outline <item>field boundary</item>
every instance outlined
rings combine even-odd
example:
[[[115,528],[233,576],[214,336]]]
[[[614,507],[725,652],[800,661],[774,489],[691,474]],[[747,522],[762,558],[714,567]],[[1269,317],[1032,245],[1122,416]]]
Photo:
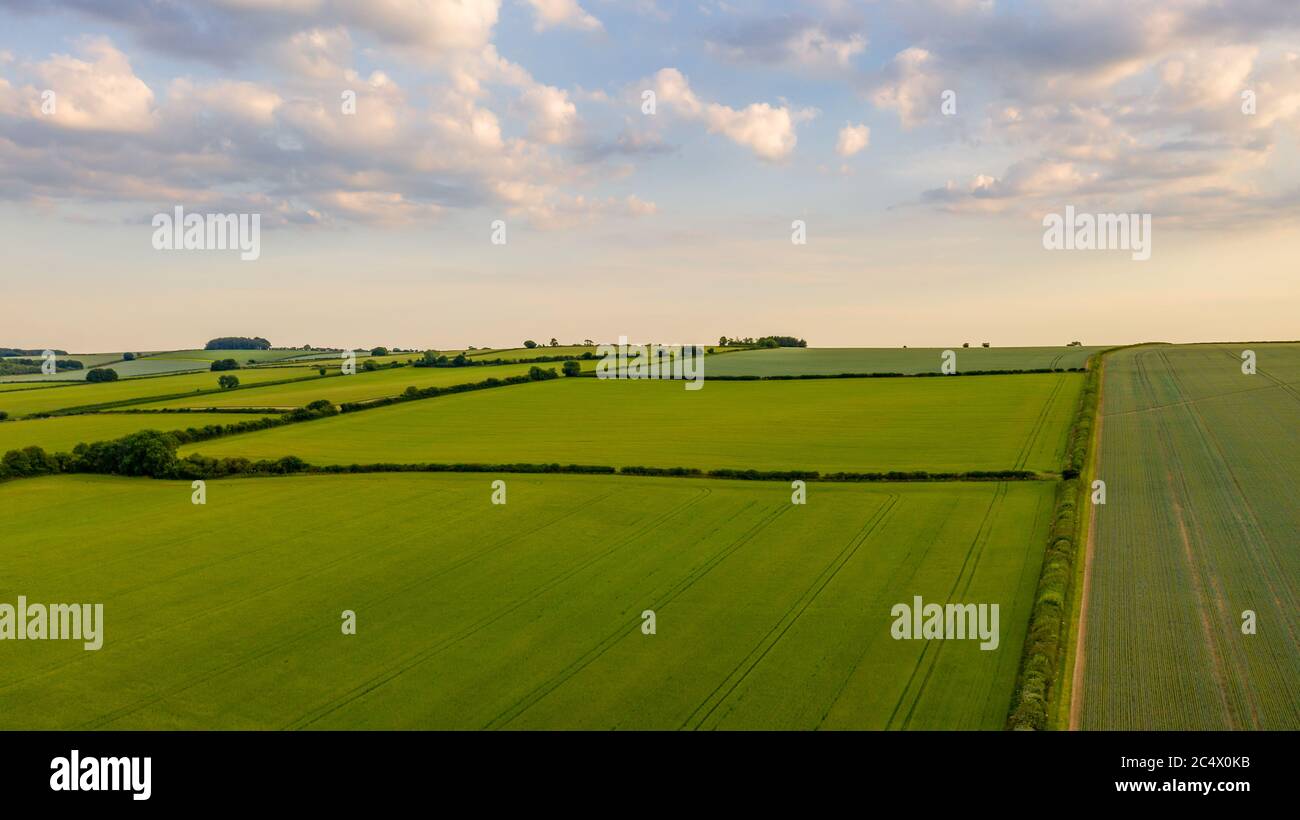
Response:
[[[1086,559],[1085,545],[1091,533],[1089,495],[1094,458],[1099,448],[1101,394],[1105,357],[1117,351],[1156,343],[1143,343],[1098,350],[1088,361],[1087,375],[1070,429],[1048,539],[1025,640],[1020,667],[1006,726],[1014,730],[1040,730],[1058,728],[1063,688],[1068,694],[1071,682],[1067,675],[1078,647],[1073,643],[1081,597],[1081,555]],[[1078,513],[1085,504],[1089,506],[1088,516]]]

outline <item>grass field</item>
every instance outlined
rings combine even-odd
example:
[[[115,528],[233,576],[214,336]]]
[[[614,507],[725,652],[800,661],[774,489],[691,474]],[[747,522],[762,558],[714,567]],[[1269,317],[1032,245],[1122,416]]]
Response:
[[[1300,529],[1300,432],[1300,345],[1142,347],[1111,354],[1106,364],[1098,477],[1107,482],[1107,504],[1095,510],[1089,595],[1086,610],[1078,725],[1088,729],[1300,729],[1300,555],[1295,538]],[[1243,375],[1239,356],[1244,347],[1258,354],[1258,374]],[[1244,610],[1256,612],[1258,634],[1242,634]]]
[[[40,446],[48,452],[70,452],[76,444],[115,439],[143,429],[167,431],[218,424],[226,425],[265,417],[256,414],[211,413],[121,414],[99,414],[92,413],[67,416],[0,423],[0,453],[29,446]]]
[[[277,350],[241,350],[235,349],[215,350],[193,349],[189,350],[168,351],[151,354],[145,359],[152,360],[192,361],[204,366],[215,360],[233,358],[242,365],[251,360],[261,363],[285,360],[313,352],[299,349]]]
[[[1077,402],[1083,374],[1043,374],[971,378],[825,380],[801,382],[711,382],[699,391],[685,391],[682,382],[569,379],[507,387],[419,401],[207,442],[181,450],[213,456],[278,457],[291,454],[318,464],[394,462],[558,462],[602,465],[758,469],[815,469],[820,471],[1021,469],[1058,470],[1066,427]]]
[[[527,374],[533,364],[509,364],[498,366],[483,366],[452,368],[423,368],[407,367],[369,372],[358,370],[356,374],[344,377],[312,380],[223,393],[214,393],[140,406],[144,409],[171,408],[299,407],[318,399],[327,399],[336,404],[358,402],[399,395],[409,386],[421,388],[479,382],[492,378],[506,378]],[[542,365],[559,371],[561,363]],[[595,362],[583,362],[585,369],[592,370]]]
[[[308,728],[1002,728],[1012,690],[1054,487],[1046,482],[927,485],[814,485],[806,506],[791,505],[788,486],[737,482],[573,476],[508,476],[508,505],[489,504],[491,476],[384,475],[209,481],[206,506],[191,505],[189,483],[90,477],[32,479],[0,485],[6,517],[4,600],[103,603],[105,638],[98,652],[68,641],[0,641],[0,729]],[[999,648],[981,652],[976,641],[892,640],[890,608],[917,595],[934,602],[995,602],[1001,607]],[[655,610],[657,635],[641,634],[641,612]],[[356,612],[357,635],[341,634],[342,611]]]
[[[730,353],[725,356],[707,358],[705,365],[705,376],[833,375],[843,373],[867,373],[884,372],[913,373],[940,372],[942,348],[778,348]],[[1083,367],[1089,355],[1103,348],[1094,347],[964,348],[953,347],[958,372],[972,370],[1002,370]]]
[[[0,392],[0,410],[6,411],[12,417],[108,403],[177,395],[202,391],[219,392],[217,380],[221,373],[205,371],[201,373],[129,380],[107,383],[60,386],[42,390],[25,390],[10,392]],[[302,373],[292,370],[239,370],[232,373],[245,385],[299,378],[316,379],[315,373]]]

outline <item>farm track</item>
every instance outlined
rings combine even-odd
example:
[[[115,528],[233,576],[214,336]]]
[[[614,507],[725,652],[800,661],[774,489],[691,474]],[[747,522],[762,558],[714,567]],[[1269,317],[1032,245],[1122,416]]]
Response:
[[[608,650],[634,632],[642,620],[637,614],[622,624],[586,653],[545,683],[539,686],[483,726],[486,729],[502,728],[605,654]],[[665,609],[675,600],[735,552],[747,545],[759,534],[789,510],[790,506],[782,506],[766,515],[732,542],[714,553],[647,608],[659,612]],[[752,503],[734,513],[727,521],[738,517],[751,507]],[[721,528],[720,524],[714,528],[714,532]]]
[[[991,531],[996,512],[1007,492],[1007,484],[1000,483],[985,511],[981,524],[968,549],[961,568],[944,603],[960,600],[957,596],[959,587],[963,596],[968,591]],[[921,653],[886,724],[886,728],[892,728],[904,702],[908,700],[908,694],[919,672],[924,669],[919,685],[911,699],[906,712],[897,728],[907,728],[923,695],[946,641],[938,641],[939,647],[931,654],[930,649],[935,645],[936,641],[926,641]]]
[[[891,493],[886,501],[868,520],[859,531],[821,573],[813,583],[774,625],[764,637],[718,686],[700,703],[680,728],[700,728],[749,675],[803,614],[882,522],[888,519],[900,499]]]
[[[1044,402],[1035,421],[1022,446],[1015,463],[1014,469],[1023,469],[1045,425],[1046,420],[1050,417],[1054,404],[1064,382],[1059,379]]]

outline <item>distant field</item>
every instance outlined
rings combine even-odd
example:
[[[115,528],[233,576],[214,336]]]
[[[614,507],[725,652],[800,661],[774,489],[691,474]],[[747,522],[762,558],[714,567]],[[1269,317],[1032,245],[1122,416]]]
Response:
[[[38,602],[103,602],[106,639],[97,653],[67,641],[0,641],[0,729],[560,728],[1001,729],[1011,697],[1053,492],[1051,483],[813,486],[806,507],[789,504],[789,488],[765,483],[507,475],[509,504],[489,504],[491,476],[374,475],[211,481],[205,507],[190,504],[190,483],[74,476],[0,484],[6,520],[4,586]],[[890,609],[918,595],[931,601],[999,604],[1000,639],[996,651],[980,651],[977,641],[893,640]],[[356,612],[357,635],[341,635],[342,611]],[[641,634],[641,612],[656,612],[656,635]]]
[[[0,454],[32,445],[39,446],[49,452],[70,452],[76,444],[115,439],[143,429],[166,431],[217,424],[225,425],[264,417],[256,414],[211,413],[123,414],[91,414],[0,423]]]
[[[590,352],[595,356],[597,348],[593,346],[572,345],[568,346],[506,349],[465,351],[468,358],[504,359],[508,361],[549,356],[580,356],[585,352]],[[453,352],[447,355],[456,355]]]
[[[201,373],[93,384],[83,384],[55,387],[45,390],[27,390],[11,392],[0,392],[0,409],[8,412],[13,417],[41,412],[49,412],[83,406],[145,398],[152,396],[162,397],[199,391],[218,391],[217,378],[222,374],[205,371]],[[315,378],[314,374],[283,370],[241,370],[233,372],[244,385],[302,377]]]
[[[873,349],[869,348],[778,348],[764,350],[742,351],[706,359],[706,376],[832,375],[843,373],[899,372],[904,373],[940,372],[942,348]],[[1089,355],[1104,348],[1097,347],[963,348],[953,347],[958,372],[969,370],[1003,370],[1083,367]]]
[[[421,368],[409,367],[371,372],[359,371],[353,375],[222,393],[213,393],[141,406],[141,409],[177,408],[300,407],[318,399],[326,399],[336,404],[347,402],[360,402],[399,395],[408,387],[448,386],[527,374],[533,365],[524,363],[495,366],[478,366],[455,368]],[[588,370],[594,368],[594,362],[583,362]],[[558,371],[561,365],[557,363],[546,367],[552,367]]]
[[[1098,477],[1107,482],[1107,504],[1094,512],[1090,594],[1087,602],[1079,724],[1086,729],[1159,730],[1300,729],[1300,554],[1295,537],[1300,530],[1300,345],[1148,346],[1111,354],[1105,368]],[[1240,353],[1246,347],[1258,354],[1258,373],[1242,374]],[[1257,635],[1242,634],[1244,610],[1256,612]]]
[[[194,349],[155,353],[147,357],[151,360],[191,360],[206,363],[220,359],[232,358],[243,364],[251,360],[262,362],[279,361],[315,352],[300,349],[278,350],[212,350]]]
[[[1060,469],[1065,431],[1077,403],[1083,374],[1043,374],[970,378],[821,380],[796,382],[711,382],[699,391],[686,391],[680,381],[605,381],[588,378],[526,384],[419,401],[203,443],[186,449],[212,456],[278,457],[292,454],[313,463],[436,462],[543,462],[754,469],[881,470]]]

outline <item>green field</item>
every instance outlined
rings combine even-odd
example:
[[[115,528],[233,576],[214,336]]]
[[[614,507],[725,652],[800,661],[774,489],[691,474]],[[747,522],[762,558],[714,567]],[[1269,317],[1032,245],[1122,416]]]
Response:
[[[278,361],[308,354],[314,352],[300,349],[266,350],[245,349],[247,350],[231,349],[218,350],[192,349],[188,350],[169,351],[150,354],[142,360],[192,361],[204,366],[215,360],[233,358],[242,365],[252,360],[260,363]]]
[[[707,382],[701,391],[685,391],[683,382],[569,379],[519,385],[418,401],[207,442],[182,449],[211,456],[278,457],[292,454],[316,464],[448,462],[555,462],[603,465],[822,471],[1024,469],[1049,471],[1059,469],[1067,426],[1077,402],[1083,374],[1042,374],[970,378],[821,380],[798,382]]]
[[[844,373],[940,373],[942,348],[777,348],[730,353],[705,360],[705,377],[718,376],[834,375]],[[958,372],[973,370],[1005,370],[1083,367],[1091,354],[1104,348],[1094,347],[961,348],[959,344],[953,348]]]
[[[1105,364],[1100,455],[1097,477],[1107,482],[1107,503],[1094,511],[1092,560],[1084,621],[1082,688],[1076,688],[1075,723],[1087,729],[1300,729],[1300,555],[1295,538],[1300,529],[1300,433],[1300,345],[1144,347],[1112,353]],[[1258,373],[1242,374],[1240,352],[1248,347],[1258,355]],[[1244,610],[1256,612],[1257,634],[1242,634]]]
[[[257,414],[213,413],[138,413],[102,414],[91,413],[76,415],[0,423],[0,453],[29,446],[40,446],[48,452],[70,452],[76,444],[115,439],[143,429],[166,431],[217,424],[227,425],[265,417]]]
[[[130,401],[190,393],[219,391],[217,380],[221,373],[206,372],[143,379],[122,380],[118,382],[51,387],[45,390],[28,390],[0,393],[0,409],[8,412],[11,417],[117,402]],[[292,370],[241,370],[232,372],[240,381],[242,386],[297,378],[318,379],[314,372],[304,373]]]
[[[907,485],[812,485],[807,506],[792,505],[788,485],[670,479],[506,475],[508,504],[489,504],[491,475],[370,475],[209,481],[206,506],[192,506],[190,483],[93,477],[42,478],[0,484],[6,518],[4,600],[103,603],[105,643],[97,652],[70,641],[0,641],[0,729],[354,728],[1002,728],[1010,700],[1054,489],[1050,482]],[[890,609],[918,594],[928,601],[999,604],[1000,645],[982,652],[977,641],[893,640]],[[641,634],[641,612],[655,610],[657,635]],[[342,611],[356,612],[357,635],[341,634]]]
[[[327,399],[333,403],[360,402],[399,395],[409,386],[424,388],[434,386],[444,387],[482,381],[492,378],[506,378],[527,374],[533,364],[509,364],[498,366],[480,366],[453,368],[425,368],[407,367],[369,372],[358,370],[356,374],[344,377],[312,380],[223,393],[212,393],[141,406],[142,409],[173,408],[300,407],[318,399]],[[541,365],[559,371],[562,363]],[[595,362],[582,362],[586,370],[594,369]]]

